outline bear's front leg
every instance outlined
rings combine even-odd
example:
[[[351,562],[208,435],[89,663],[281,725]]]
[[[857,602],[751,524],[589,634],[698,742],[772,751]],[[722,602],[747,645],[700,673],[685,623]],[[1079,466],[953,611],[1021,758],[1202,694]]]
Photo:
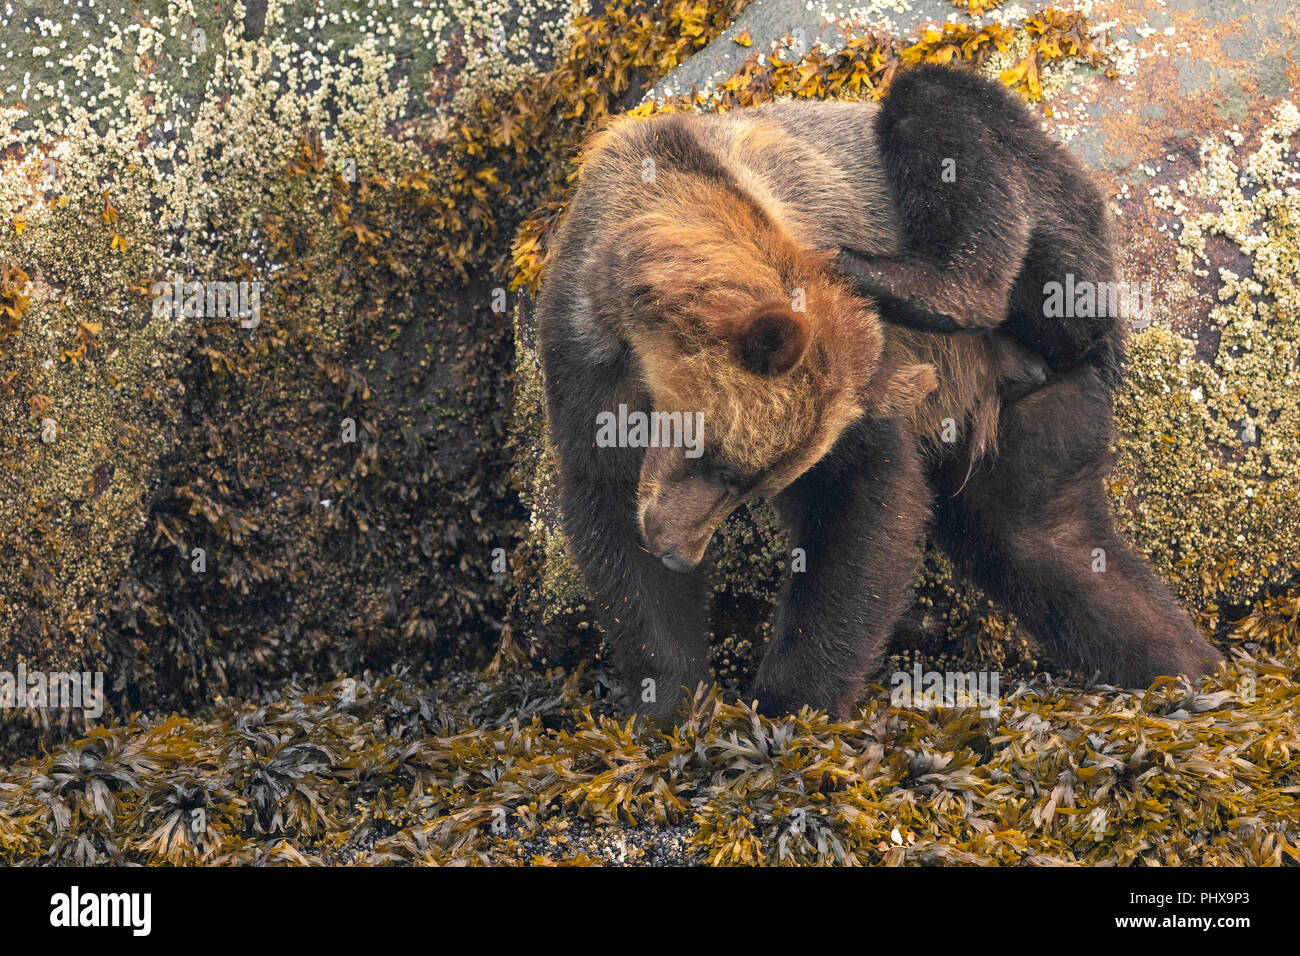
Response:
[[[693,691],[699,682],[708,679],[708,589],[703,570],[681,573],[669,569],[645,547],[637,519],[637,492],[644,450],[636,447],[601,447],[596,441],[598,415],[624,404],[635,410],[648,410],[648,398],[639,388],[626,353],[604,363],[593,360],[589,350],[573,343],[577,336],[557,335],[546,340],[548,404],[551,432],[558,454],[561,500],[565,529],[613,653],[621,705],[642,714],[671,718],[684,686]]]
[[[686,573],[670,570],[644,547],[635,517],[636,484],[617,481],[615,475],[600,469],[579,477],[571,472],[564,476],[563,509],[573,549],[613,651],[620,686],[617,698],[625,710],[670,719],[682,695],[682,687],[691,693],[700,681],[708,681],[708,591],[706,574],[700,567]],[[623,449],[601,449],[612,457]]]
[[[848,429],[826,457],[779,496],[777,501],[798,557],[785,584],[773,640],[760,666],[754,693],[763,712],[773,715],[797,710],[802,704],[826,709],[837,717],[847,716],[897,620],[910,602],[912,580],[920,560],[923,530],[930,511],[930,494],[913,439],[898,420],[865,418]]]

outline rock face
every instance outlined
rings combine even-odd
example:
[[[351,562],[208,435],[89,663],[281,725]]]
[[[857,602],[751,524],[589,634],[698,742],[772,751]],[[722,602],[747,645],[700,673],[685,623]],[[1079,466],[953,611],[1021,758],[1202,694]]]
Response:
[[[250,6],[246,17],[148,1],[132,16],[12,4],[2,32],[9,59],[0,62],[0,407],[0,670],[102,671],[113,709],[198,706],[216,696],[261,694],[294,678],[324,680],[366,667],[432,670],[486,661],[505,603],[489,557],[518,533],[516,503],[506,484],[509,445],[504,427],[512,347],[508,317],[493,307],[492,261],[505,255],[519,215],[505,198],[516,151],[497,144],[488,159],[478,97],[498,98],[544,73],[553,48],[570,17],[567,11],[544,12],[490,48],[491,22],[508,4],[456,4],[355,13],[273,1]],[[258,316],[234,316],[211,293],[240,281],[260,289]],[[433,152],[452,116],[467,123],[456,142]],[[452,170],[476,148],[466,184]],[[165,309],[174,284],[185,293],[178,313]]]
[[[1091,69],[1059,65],[1041,76],[1056,131],[1096,166],[1104,192],[1113,199],[1124,260],[1122,279],[1138,293],[1142,309],[1131,318],[1129,382],[1117,401],[1118,437],[1111,492],[1119,526],[1171,584],[1202,626],[1213,631],[1263,593],[1293,584],[1300,565],[1300,468],[1297,464],[1300,309],[1296,286],[1300,242],[1295,154],[1286,152],[1297,132],[1295,104],[1267,96],[1247,96],[1248,109],[1226,133],[1212,81],[1190,89],[1169,77],[1179,69],[1147,30],[1136,30],[1114,47],[1118,77],[1106,78]],[[555,469],[546,434],[532,310],[525,300],[515,314],[517,381],[513,429],[527,453],[516,460],[516,481],[531,518],[512,610],[515,636],[525,636],[537,660],[569,664],[598,655],[598,627],[565,540],[555,501]],[[769,509],[762,507],[732,517],[709,548],[715,592],[714,659],[723,682],[746,679],[767,636],[771,610],[789,551]],[[952,578],[944,557],[930,549],[917,581],[918,601],[895,635],[894,652],[920,654],[922,660],[993,663],[1014,672],[1056,666],[1040,657],[1035,641],[976,590]],[[813,56],[740,68],[743,84],[714,71],[718,98],[735,106],[737,87],[798,95],[837,95],[826,82],[825,60]],[[705,79],[691,64],[727,62],[744,20],[718,42],[719,55],[700,54],[674,75]],[[1012,60],[992,58],[984,67],[996,72],[1036,54],[1017,37],[1008,45]],[[1201,42],[1215,45],[1231,31],[1219,22],[1197,23],[1207,31]],[[1133,120],[1097,121],[1104,109]],[[682,89],[671,76],[659,89]],[[1166,104],[1163,123],[1150,107]]]

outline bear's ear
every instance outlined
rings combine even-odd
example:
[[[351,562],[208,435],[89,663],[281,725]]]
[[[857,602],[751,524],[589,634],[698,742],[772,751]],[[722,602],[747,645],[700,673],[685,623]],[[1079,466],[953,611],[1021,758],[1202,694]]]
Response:
[[[747,371],[764,376],[782,375],[794,368],[801,361],[809,342],[809,331],[807,321],[782,303],[761,308],[747,318],[730,323],[723,333],[731,343],[734,359]]]
[[[878,417],[887,418],[906,414],[923,400],[938,384],[935,368],[929,364],[914,364],[900,367],[870,381],[864,397],[870,413]]]

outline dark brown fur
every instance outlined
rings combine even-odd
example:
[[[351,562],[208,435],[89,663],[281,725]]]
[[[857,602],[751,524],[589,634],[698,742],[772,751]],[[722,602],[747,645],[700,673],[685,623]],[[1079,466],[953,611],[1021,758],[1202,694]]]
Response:
[[[958,336],[892,328],[830,265],[838,246],[885,258],[904,249],[888,175],[890,142],[876,137],[877,108],[866,104],[796,103],[715,116],[674,115],[620,122],[589,145],[578,190],[558,235],[538,309],[551,430],[560,460],[562,507],[574,552],[600,609],[632,702],[645,713],[671,714],[680,688],[707,679],[707,588],[699,565],[714,529],[738,505],[757,496],[774,498],[796,546],[806,550],[807,572],[790,574],[754,694],[773,713],[811,703],[844,714],[906,605],[928,519],[960,568],[999,598],[1068,662],[1125,684],[1144,684],[1158,674],[1205,671],[1218,657],[1143,563],[1114,533],[1102,488],[1112,427],[1110,358],[1089,351],[1024,398],[1006,392],[1043,354],[1036,342],[1005,330]],[[594,441],[596,415],[623,404],[634,409],[706,413],[706,453],[693,460],[679,448],[601,448]],[[1024,128],[1015,122],[1007,133],[1006,154],[1013,157]],[[1106,550],[1107,571],[1093,572],[1095,548]],[[958,441],[943,441],[944,419],[957,426]]]
[[[1063,372],[1086,365],[1098,369],[1112,387],[1120,382],[1123,359],[1122,330],[1118,314],[1061,319],[1044,314],[1045,285],[1073,276],[1076,282],[1107,282],[1115,279],[1114,254],[1104,203],[1083,164],[1040,130],[1040,122],[1005,87],[963,70],[926,65],[899,75],[874,121],[884,170],[900,230],[899,243],[894,250],[859,249],[848,239],[838,263],[860,291],[878,301],[886,319],[929,331],[954,332],[998,329],[1045,362],[1044,372]]]

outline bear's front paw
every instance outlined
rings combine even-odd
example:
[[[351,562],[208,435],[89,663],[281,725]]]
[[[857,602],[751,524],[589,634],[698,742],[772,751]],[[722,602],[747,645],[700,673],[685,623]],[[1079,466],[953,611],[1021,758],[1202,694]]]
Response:
[[[1148,684],[1157,677],[1183,675],[1194,677],[1212,675],[1225,659],[1224,655],[1206,639],[1198,635],[1193,639],[1189,639],[1158,649],[1163,653],[1154,653],[1147,667],[1145,676]]]
[[[817,710],[825,710],[835,719],[842,719],[851,709],[852,699],[845,699],[850,696],[840,693],[819,693],[816,689],[806,688],[800,693],[759,683],[755,687],[750,697],[757,701],[757,711],[765,716],[774,718],[796,713],[805,705]]]
[[[1103,669],[1102,677],[1118,686],[1135,689],[1144,689],[1159,678],[1184,675],[1193,678],[1213,674],[1225,659],[1223,654],[1200,634],[1183,634],[1147,648],[1146,653],[1127,664],[1114,667],[1109,674]]]

